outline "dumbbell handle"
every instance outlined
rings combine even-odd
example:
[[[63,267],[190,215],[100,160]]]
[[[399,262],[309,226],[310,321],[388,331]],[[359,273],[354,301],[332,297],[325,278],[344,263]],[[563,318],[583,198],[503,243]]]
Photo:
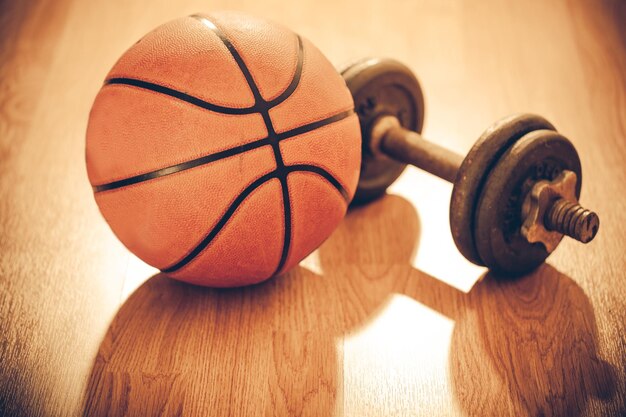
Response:
[[[378,148],[374,152],[380,152],[395,160],[415,166],[449,182],[453,183],[464,158],[460,155],[423,138],[419,133],[403,128],[395,116],[382,116],[375,124],[372,130],[372,146]]]

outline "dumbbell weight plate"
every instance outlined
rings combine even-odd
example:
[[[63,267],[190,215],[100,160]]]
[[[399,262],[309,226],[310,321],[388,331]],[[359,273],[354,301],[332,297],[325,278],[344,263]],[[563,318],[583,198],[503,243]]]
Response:
[[[529,114],[520,114],[507,117],[497,122],[484,132],[465,157],[457,174],[452,193],[450,207],[450,225],[453,238],[458,249],[467,259],[476,264],[483,266],[487,264],[480,257],[476,248],[474,232],[475,210],[485,182],[493,168],[505,152],[524,135],[535,130],[545,129],[555,130],[554,126],[540,116]]]
[[[477,252],[485,265],[497,274],[509,275],[518,275],[531,271],[544,262],[549,254],[542,243],[529,243],[521,234],[523,200],[534,184],[541,179],[553,180],[564,170],[571,170],[577,175],[576,196],[580,197],[582,175],[580,159],[574,147],[569,140],[552,130],[535,130],[525,135],[513,144],[502,156],[488,175],[477,203],[474,222],[474,234]]]
[[[379,154],[375,154],[370,147],[371,131],[373,124],[379,117],[389,115],[397,117],[403,127],[410,130],[421,132],[424,119],[424,100],[420,84],[410,69],[397,61],[388,59],[366,59],[357,62],[341,72],[343,76],[355,102],[355,109],[359,118],[362,135],[362,161],[359,182],[353,203],[360,204],[370,201],[383,195],[388,187],[400,176],[407,165]]]

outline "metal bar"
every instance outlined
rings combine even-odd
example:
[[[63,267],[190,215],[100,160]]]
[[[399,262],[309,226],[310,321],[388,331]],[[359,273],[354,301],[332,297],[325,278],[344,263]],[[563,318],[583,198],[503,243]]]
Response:
[[[413,165],[447,181],[454,183],[459,168],[464,158],[456,153],[429,141],[425,140],[420,134],[403,128],[399,126],[393,126],[386,130],[380,141],[380,151],[393,159]]]

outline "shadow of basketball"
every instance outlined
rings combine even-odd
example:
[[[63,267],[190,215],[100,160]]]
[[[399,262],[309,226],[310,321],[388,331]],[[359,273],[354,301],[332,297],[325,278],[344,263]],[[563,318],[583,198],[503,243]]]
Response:
[[[90,378],[84,404],[84,415],[279,415],[320,416],[341,415],[341,359],[336,352],[344,331],[362,322],[394,292],[404,286],[395,276],[383,273],[389,264],[410,257],[419,232],[418,219],[412,206],[403,199],[390,196],[364,209],[356,209],[347,218],[373,217],[385,219],[386,212],[403,219],[398,248],[380,251],[378,242],[358,242],[359,232],[350,228],[350,221],[324,244],[326,253],[343,254],[339,257],[325,259],[323,276],[300,267],[283,276],[252,287],[229,289],[209,289],[180,283],[159,274],[149,279],[128,298],[116,315],[100,347]],[[342,256],[352,251],[359,251],[353,256]]]

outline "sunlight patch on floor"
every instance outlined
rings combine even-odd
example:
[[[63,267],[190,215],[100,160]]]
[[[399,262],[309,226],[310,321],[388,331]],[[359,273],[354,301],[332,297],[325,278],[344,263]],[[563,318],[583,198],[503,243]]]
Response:
[[[411,263],[414,267],[458,289],[467,293],[484,273],[486,268],[476,266],[464,258],[455,246],[450,230],[449,217],[449,208],[452,185],[432,175],[413,167],[408,167],[400,178],[390,187],[389,192],[400,196],[411,202],[417,211],[420,222],[420,233],[417,251]]]
[[[158,269],[151,266],[142,261],[131,253],[128,258],[128,263],[120,300],[120,305],[124,303],[132,293],[133,293],[145,282],[150,278],[160,272]]]
[[[452,401],[448,380],[441,375],[447,375],[447,362],[454,322],[446,317],[432,310],[409,297],[397,294],[392,296],[369,323],[345,336],[342,349],[344,358],[343,369],[344,387],[351,387],[343,393],[345,415],[374,416],[383,416],[437,415],[442,406]]]

